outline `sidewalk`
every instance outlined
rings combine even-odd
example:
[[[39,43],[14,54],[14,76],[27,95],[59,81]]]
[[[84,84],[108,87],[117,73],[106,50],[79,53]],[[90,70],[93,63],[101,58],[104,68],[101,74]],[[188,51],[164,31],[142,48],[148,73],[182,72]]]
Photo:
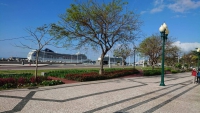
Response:
[[[0,112],[4,112],[33,113],[77,113],[94,113],[92,112],[101,113],[162,113],[200,113],[200,85],[192,84],[192,76],[190,76],[190,73],[180,73],[178,74],[169,74],[165,75],[165,86],[159,86],[160,82],[160,76],[143,77],[133,77],[113,79],[97,81],[87,82],[81,82],[70,84],[66,84],[55,86],[45,87],[41,87],[37,89],[20,89],[8,90],[0,91]]]

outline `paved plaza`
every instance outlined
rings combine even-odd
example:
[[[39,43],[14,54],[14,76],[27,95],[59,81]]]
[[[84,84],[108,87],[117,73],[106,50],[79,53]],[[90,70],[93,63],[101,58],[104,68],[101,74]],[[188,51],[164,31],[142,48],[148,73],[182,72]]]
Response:
[[[46,87],[40,87],[36,89],[22,89],[6,90],[0,91],[0,112],[10,113],[14,112],[23,113],[83,113],[94,113],[92,112],[101,113],[162,113],[200,113],[200,85],[196,84],[191,84],[193,79],[189,72],[188,73],[170,74],[165,75],[165,86],[159,86],[160,82],[160,76],[144,77],[137,77],[121,78],[105,80],[88,82],[83,82]]]

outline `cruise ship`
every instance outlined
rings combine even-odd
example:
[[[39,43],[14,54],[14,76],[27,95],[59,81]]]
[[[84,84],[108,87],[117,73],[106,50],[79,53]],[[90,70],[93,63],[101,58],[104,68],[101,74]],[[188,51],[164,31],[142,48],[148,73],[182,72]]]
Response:
[[[43,62],[52,62],[67,63],[82,63],[86,61],[87,61],[87,56],[84,54],[76,53],[78,54],[64,54],[56,53],[53,51],[47,48],[45,49],[40,51],[39,54],[38,61]],[[27,59],[30,61],[35,61],[36,59],[36,50],[33,50],[29,52],[27,56]]]

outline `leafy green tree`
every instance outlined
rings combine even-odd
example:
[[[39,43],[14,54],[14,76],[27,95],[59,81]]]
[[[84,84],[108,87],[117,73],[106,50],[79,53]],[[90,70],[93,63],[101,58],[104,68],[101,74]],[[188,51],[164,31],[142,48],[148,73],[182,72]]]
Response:
[[[53,29],[51,33],[53,35],[57,36],[57,39],[58,43],[62,43],[64,47],[72,46],[77,49],[82,48],[86,46],[90,46],[92,49],[101,51],[101,59],[104,59],[104,57],[107,53],[114,45],[118,43],[119,44],[128,42],[133,43],[138,37],[138,35],[140,31],[141,22],[139,20],[139,15],[133,12],[131,12],[123,8],[127,5],[127,2],[123,2],[122,0],[114,0],[110,1],[112,2],[99,4],[98,2],[91,0],[88,1],[84,3],[71,4],[71,7],[67,9],[65,14],[60,15],[61,21],[57,24],[52,24]],[[103,60],[101,60],[100,65],[101,63],[99,74],[103,74]]]
[[[149,37],[148,37],[141,42],[139,46],[138,50],[142,55],[147,57],[149,59],[149,63],[152,67],[153,70],[155,65],[156,64],[160,61],[162,53],[162,40],[159,34],[154,34]],[[173,40],[170,38],[168,38],[165,44],[165,60],[166,58],[165,63],[166,61],[168,65],[169,64],[173,62],[174,58],[174,57],[179,50],[179,48],[178,47],[173,45]]]
[[[171,46],[167,47],[166,46],[165,55],[165,61],[166,65],[171,66],[176,66],[174,65],[178,62],[179,63],[178,59],[179,60],[178,56],[179,57],[181,57],[177,54],[180,52],[180,48],[179,48],[176,46],[171,44]]]
[[[133,55],[133,51],[132,50],[129,46],[128,44],[123,44],[121,45],[117,48],[112,51],[115,53],[113,53],[115,57],[122,57],[123,58],[123,62],[122,60],[123,64],[122,62],[123,67],[125,62],[127,58],[127,57]]]
[[[198,63],[198,56],[196,51],[191,51],[188,53],[183,55],[181,59],[183,61],[181,62],[188,65],[188,67],[189,67],[198,65],[197,61]]]
[[[142,55],[147,57],[149,60],[149,62],[152,67],[153,70],[156,63],[157,64],[159,59],[161,55],[162,47],[162,41],[159,35],[157,34],[153,34],[152,36],[148,37],[141,42],[139,46],[138,50]]]
[[[176,68],[181,69],[182,68],[182,64],[178,63],[176,63],[175,66]]]

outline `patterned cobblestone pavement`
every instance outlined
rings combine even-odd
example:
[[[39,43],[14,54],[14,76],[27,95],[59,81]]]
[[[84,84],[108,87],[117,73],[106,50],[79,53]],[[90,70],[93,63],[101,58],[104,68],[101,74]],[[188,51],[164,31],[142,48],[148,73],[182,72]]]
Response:
[[[0,91],[0,112],[5,113],[19,112],[20,113],[83,113],[94,113],[92,112],[101,113],[162,113],[200,113],[200,85],[196,84],[192,84],[192,76],[188,73],[180,73],[178,74],[169,74],[165,75],[165,86],[159,86],[160,82],[160,76],[156,76],[148,77],[140,76],[124,78],[120,78],[107,80],[87,82],[81,82],[70,84],[65,84],[56,86],[46,87],[41,87],[37,89],[22,89],[6,90]]]

